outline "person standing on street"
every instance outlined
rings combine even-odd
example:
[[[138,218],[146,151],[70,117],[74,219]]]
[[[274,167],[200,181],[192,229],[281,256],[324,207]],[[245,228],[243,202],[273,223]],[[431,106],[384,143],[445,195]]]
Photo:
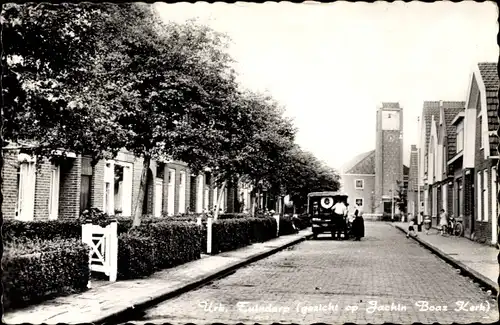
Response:
[[[446,231],[448,224],[448,216],[444,209],[441,209],[440,219],[440,223],[439,223],[441,230],[441,234],[443,237],[446,233]]]
[[[333,211],[335,215],[335,223],[333,233],[334,233],[333,238],[338,237],[340,240],[340,233],[342,225],[342,222],[344,222],[344,219],[347,214],[347,208],[345,204],[340,200],[333,206]]]

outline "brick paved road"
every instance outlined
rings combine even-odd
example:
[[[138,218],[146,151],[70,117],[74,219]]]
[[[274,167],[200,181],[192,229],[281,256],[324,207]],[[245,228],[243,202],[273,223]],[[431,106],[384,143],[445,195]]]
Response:
[[[391,322],[404,324],[413,322],[432,323],[459,323],[482,322],[491,323],[499,319],[494,297],[484,292],[469,279],[458,274],[455,269],[410,239],[406,239],[403,233],[387,224],[379,223],[366,223],[366,238],[360,242],[349,241],[309,240],[241,269],[229,276],[151,308],[141,319],[136,319],[133,323],[155,322],[185,323],[192,322],[197,324],[216,322],[235,323],[239,321],[264,323],[279,322],[312,323],[316,322],[335,323],[353,322],[358,324]],[[466,309],[479,306],[477,311],[457,311],[459,301],[468,302]],[[380,307],[388,306],[388,310],[372,310],[375,303]],[[420,301],[428,306],[420,308],[415,305]]]

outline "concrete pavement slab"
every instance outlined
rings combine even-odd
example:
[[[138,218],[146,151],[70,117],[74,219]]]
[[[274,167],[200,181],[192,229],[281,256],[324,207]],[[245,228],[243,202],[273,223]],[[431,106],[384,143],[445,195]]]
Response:
[[[498,289],[499,266],[497,261],[498,251],[496,248],[489,245],[485,245],[475,242],[463,237],[449,236],[441,236],[437,230],[431,228],[427,235],[425,231],[417,232],[418,236],[413,238],[426,247],[448,262],[458,267],[463,271],[467,273],[489,289],[497,295]],[[393,226],[404,232],[407,231],[408,223],[392,223]]]

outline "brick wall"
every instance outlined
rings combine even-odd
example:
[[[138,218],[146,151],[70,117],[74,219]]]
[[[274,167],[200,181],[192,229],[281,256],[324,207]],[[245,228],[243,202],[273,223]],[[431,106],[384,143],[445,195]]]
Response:
[[[19,165],[18,160],[18,156],[17,152],[10,151],[4,152],[4,165],[2,169],[3,182],[1,183],[3,198],[3,202],[2,207],[3,217],[7,219],[15,218],[15,211],[18,197],[18,193],[17,170]]]
[[[91,207],[98,208],[102,210],[103,209],[104,189],[104,184],[103,186],[104,178],[104,170],[105,162],[101,159],[93,168],[92,173],[92,177],[91,196],[90,194],[91,200]],[[134,181],[135,179],[135,167],[134,169]],[[132,196],[135,197],[137,196]]]
[[[80,156],[76,158],[68,158],[61,161],[60,180],[60,188],[59,211],[59,218],[78,218],[80,211],[80,199],[81,183],[82,159]]]
[[[40,162],[39,168],[36,173],[35,194],[34,219],[48,219],[49,213],[49,200],[50,196],[51,176],[51,169],[52,165],[51,162],[47,160],[44,160]]]

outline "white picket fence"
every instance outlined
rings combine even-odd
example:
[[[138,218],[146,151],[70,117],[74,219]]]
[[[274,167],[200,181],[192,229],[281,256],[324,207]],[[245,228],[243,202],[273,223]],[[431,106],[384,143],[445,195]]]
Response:
[[[89,254],[89,264],[91,271],[101,272],[109,277],[109,281],[114,282],[117,278],[118,243],[117,226],[117,222],[113,221],[107,226],[103,228],[103,227],[89,223],[82,225],[82,242],[90,246],[91,250]],[[90,280],[88,286],[91,286]]]

